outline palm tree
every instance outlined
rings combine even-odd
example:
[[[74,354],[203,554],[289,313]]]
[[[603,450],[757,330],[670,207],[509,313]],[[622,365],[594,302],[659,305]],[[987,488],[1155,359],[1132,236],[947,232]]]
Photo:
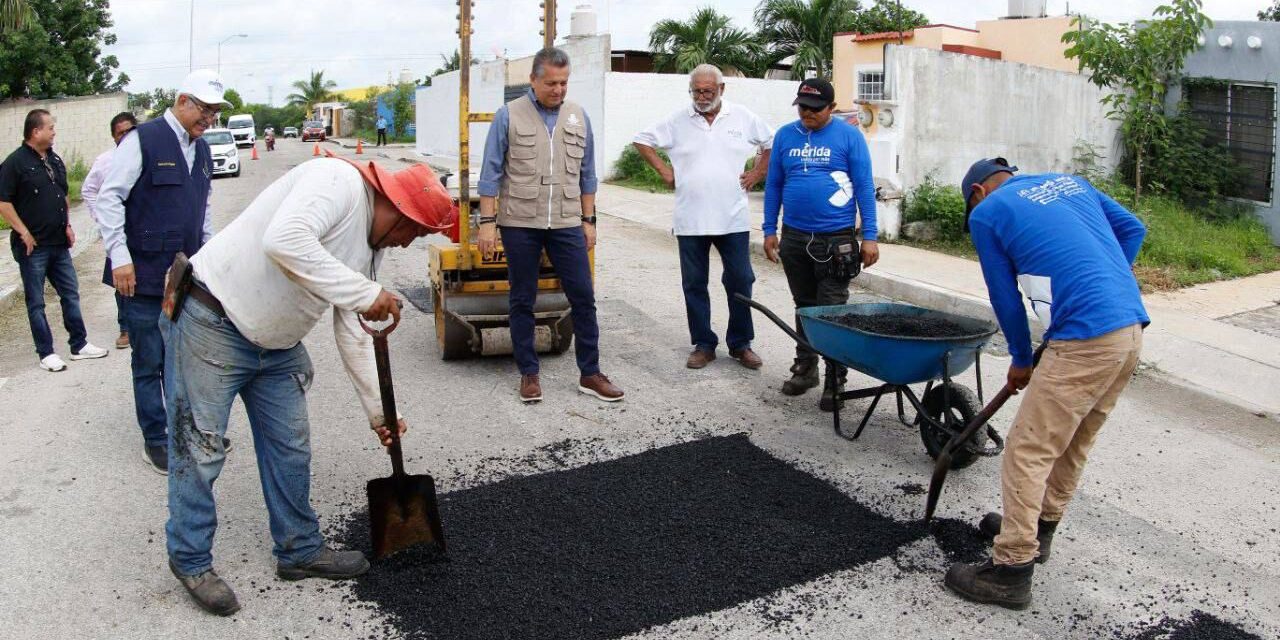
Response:
[[[687,74],[700,64],[713,64],[723,69],[742,70],[751,68],[763,51],[763,47],[753,34],[746,30],[735,28],[728,16],[719,13],[711,7],[704,7],[695,11],[691,19],[686,22],[668,19],[660,21],[653,26],[650,36],[650,47],[655,57],[655,68],[660,71],[672,71]]]
[[[13,30],[20,30],[25,28],[36,20],[36,15],[28,0],[0,0],[0,33]]]
[[[288,95],[286,99],[291,106],[304,106],[309,112],[316,103],[325,102],[333,98],[332,91],[338,85],[333,80],[324,80],[323,71],[312,71],[308,81],[295,81],[292,86],[299,92]]]
[[[830,78],[832,70],[833,40],[837,33],[857,30],[861,6],[857,0],[763,0],[756,10],[754,17],[762,41],[771,43],[770,53],[776,61],[793,55],[792,79],[803,79],[811,67],[821,77]]]

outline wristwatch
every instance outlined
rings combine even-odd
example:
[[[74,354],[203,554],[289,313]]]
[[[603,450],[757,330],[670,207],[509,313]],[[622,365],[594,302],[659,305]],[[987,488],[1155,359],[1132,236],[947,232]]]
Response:
[[[586,216],[581,217],[582,222],[585,223],[595,225],[597,222],[597,216],[594,214],[588,217]]]
[[[478,223],[480,225],[488,224],[492,224],[496,223],[497,217],[480,217]]]

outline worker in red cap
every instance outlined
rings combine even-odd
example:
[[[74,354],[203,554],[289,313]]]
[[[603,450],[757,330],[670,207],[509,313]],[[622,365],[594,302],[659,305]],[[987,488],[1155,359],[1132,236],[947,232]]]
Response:
[[[253,437],[279,577],[288,580],[316,577],[338,579],[358,576],[370,566],[360,551],[337,551],[326,545],[309,499],[310,441],[305,395],[313,379],[312,363],[302,341],[324,314],[331,311],[338,350],[372,427],[385,446],[390,444],[389,422],[403,434],[407,424],[397,416],[383,416],[371,338],[360,329],[357,313],[372,322],[400,317],[400,301],[375,280],[383,248],[409,245],[418,237],[445,230],[457,221],[457,209],[437,177],[423,164],[392,173],[374,163],[360,164],[337,158],[319,158],[298,166],[266,188],[239,217],[208,241],[191,261],[191,283],[172,318],[160,319],[166,342],[165,390],[169,403],[169,518],[166,528],[170,568],[198,604],[211,613],[228,616],[240,608],[234,592],[213,570],[212,545],[217,524],[213,487],[224,462],[223,438],[235,396],[243,399]],[[182,273],[170,272],[170,281],[183,282]]]

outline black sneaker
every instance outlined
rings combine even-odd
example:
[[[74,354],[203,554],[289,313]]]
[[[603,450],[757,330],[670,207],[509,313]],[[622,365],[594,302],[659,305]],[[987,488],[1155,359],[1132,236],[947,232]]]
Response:
[[[196,603],[204,610],[220,616],[229,616],[237,612],[240,608],[237,598],[227,583],[220,578],[212,569],[194,576],[185,575],[180,572],[171,560],[169,566],[172,572],[186,589]]]
[[[232,451],[233,445],[232,447],[232,442],[229,438],[223,437],[222,441],[224,449],[224,454],[228,454]]]
[[[1034,562],[1030,561],[1019,565],[996,565],[990,559],[979,564],[956,563],[948,571],[943,582],[946,586],[964,599],[980,603],[994,604],[1011,609],[1019,610],[1027,608],[1031,601],[1032,578],[1034,573]]]
[[[168,451],[166,445],[144,445],[143,454],[143,459],[152,470],[161,475],[168,475]]]
[[[326,546],[308,563],[293,566],[277,565],[277,577],[291,581],[314,577],[333,579],[344,579],[357,577],[368,571],[370,564],[360,551],[336,551]]]

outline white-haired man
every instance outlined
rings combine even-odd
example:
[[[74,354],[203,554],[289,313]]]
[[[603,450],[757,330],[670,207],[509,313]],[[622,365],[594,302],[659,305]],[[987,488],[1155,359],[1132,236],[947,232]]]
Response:
[[[759,117],[744,107],[724,100],[725,86],[721,70],[705,63],[692,70],[688,87],[693,102],[634,136],[634,147],[677,193],[672,230],[678,241],[686,312],[693,350],[686,361],[686,367],[700,370],[716,358],[718,338],[711,325],[711,306],[708,291],[710,247],[718,249],[723,266],[722,282],[729,300],[729,321],[725,338],[731,357],[750,369],[759,369],[763,362],[750,346],[754,336],[750,307],[733,299],[736,292],[750,297],[755,278],[750,261],[748,191],[766,176],[774,131]],[[743,171],[744,161],[755,154],[753,168]],[[664,149],[670,157],[671,166],[658,155],[657,149]]]

